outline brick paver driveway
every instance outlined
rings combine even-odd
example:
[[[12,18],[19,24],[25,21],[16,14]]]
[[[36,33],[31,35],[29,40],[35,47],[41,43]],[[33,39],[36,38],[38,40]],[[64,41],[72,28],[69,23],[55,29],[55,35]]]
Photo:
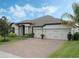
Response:
[[[48,39],[44,40],[40,39],[31,39],[33,38],[30,39],[21,41],[9,44],[3,45],[0,47],[0,50],[6,52],[16,55],[21,57],[25,57],[30,58],[28,57],[33,58],[44,58],[48,56],[48,54],[52,53],[50,52],[54,52],[62,45],[64,45],[62,44],[66,41],[60,40],[52,40]]]

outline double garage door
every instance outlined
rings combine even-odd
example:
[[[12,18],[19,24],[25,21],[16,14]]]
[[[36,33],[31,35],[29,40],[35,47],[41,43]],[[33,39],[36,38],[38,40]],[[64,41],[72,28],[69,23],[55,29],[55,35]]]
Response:
[[[44,28],[43,33],[45,36],[44,38],[49,39],[58,39],[63,40],[67,40],[67,35],[70,30],[71,29],[66,28],[68,29],[64,28],[66,29],[45,29]],[[41,38],[42,30],[40,29],[35,29],[34,31],[36,39],[37,38]]]

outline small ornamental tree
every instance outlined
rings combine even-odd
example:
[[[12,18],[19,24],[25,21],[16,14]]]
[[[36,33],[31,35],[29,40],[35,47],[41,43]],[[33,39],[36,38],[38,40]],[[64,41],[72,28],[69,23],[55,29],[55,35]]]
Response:
[[[0,19],[0,35],[4,37],[4,41],[6,41],[6,36],[8,35],[10,28],[10,26],[8,22],[6,17],[4,16],[3,15]]]

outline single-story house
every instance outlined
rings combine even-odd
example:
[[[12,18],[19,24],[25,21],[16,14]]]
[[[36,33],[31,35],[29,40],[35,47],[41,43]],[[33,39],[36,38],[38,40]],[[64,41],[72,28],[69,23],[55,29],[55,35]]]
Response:
[[[11,26],[15,28],[13,29],[16,31],[14,31],[17,35],[21,36],[29,33],[34,33],[34,37],[37,38],[41,38],[41,34],[44,34],[46,36],[43,38],[48,39],[58,39],[59,41],[59,39],[63,40],[67,40],[67,34],[72,31],[73,32],[74,32],[74,31],[73,27],[71,26],[66,25],[62,24],[62,21],[60,19],[52,17],[52,16],[47,15],[47,16],[40,17],[33,20],[25,20],[14,24]],[[73,30],[72,30],[72,29],[73,29]]]

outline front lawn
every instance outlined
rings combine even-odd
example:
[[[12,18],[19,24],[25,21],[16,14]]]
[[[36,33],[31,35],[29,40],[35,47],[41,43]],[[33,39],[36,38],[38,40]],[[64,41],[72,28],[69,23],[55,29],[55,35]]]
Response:
[[[20,36],[12,37],[6,37],[6,41],[3,40],[4,38],[0,36],[0,46],[2,44],[15,42],[18,41],[23,40],[28,38],[24,36]]]
[[[52,58],[79,58],[79,41],[67,41],[64,45],[64,46],[59,49],[59,50],[54,53],[51,54],[47,57]]]

